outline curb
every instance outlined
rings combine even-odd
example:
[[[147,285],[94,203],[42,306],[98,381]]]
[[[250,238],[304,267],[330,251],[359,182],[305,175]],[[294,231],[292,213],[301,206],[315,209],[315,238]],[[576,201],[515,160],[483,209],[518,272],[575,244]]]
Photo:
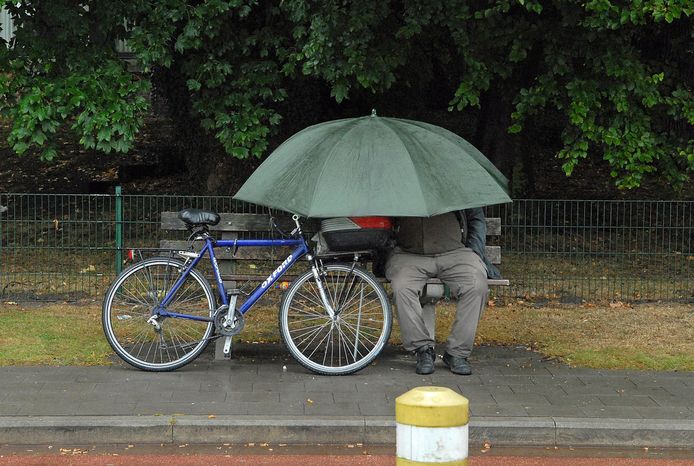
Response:
[[[294,444],[336,444],[395,445],[395,422],[392,417],[358,416],[322,418],[291,417],[223,416],[212,418],[196,416],[51,416],[47,417],[0,417],[0,444],[63,444],[68,445],[134,443],[185,444],[245,443]],[[687,448],[694,446],[694,420],[597,419],[549,417],[474,417],[470,419],[469,442],[474,445],[488,442],[496,446],[585,446]]]

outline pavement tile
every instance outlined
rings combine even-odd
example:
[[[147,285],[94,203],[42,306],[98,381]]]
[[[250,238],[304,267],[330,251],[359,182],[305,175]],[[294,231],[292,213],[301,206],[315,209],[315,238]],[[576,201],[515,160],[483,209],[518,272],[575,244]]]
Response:
[[[154,401],[139,401],[136,405],[135,411],[139,414],[144,415],[155,415],[167,416],[177,414],[184,415],[203,414],[201,415],[247,414],[247,408],[245,403],[216,403],[212,402],[190,403],[172,402]]]
[[[253,402],[251,401],[260,402],[279,402],[281,393],[280,392],[258,391],[227,391],[225,401],[228,402]]]
[[[38,391],[26,390],[28,391],[17,391],[7,392],[4,399],[2,403],[18,403],[29,402],[42,398],[38,396]]]
[[[291,382],[287,383],[277,382],[255,382],[253,385],[253,391],[263,392],[264,391],[291,392],[305,392],[307,389],[304,382]]]
[[[247,414],[252,415],[275,415],[279,416],[286,415],[304,415],[304,403],[300,402],[294,402],[286,403],[280,402],[276,403],[262,402],[248,402],[243,404],[245,405]]]
[[[138,381],[134,382],[126,381],[122,382],[118,381],[111,381],[113,382],[95,383],[92,384],[92,390],[101,393],[119,393],[133,391],[142,391],[149,390],[149,382],[145,381]],[[172,387],[170,383],[168,388]]]
[[[394,401],[381,402],[365,401],[359,401],[358,404],[360,414],[364,416],[395,416],[395,405]]]
[[[594,386],[616,387],[624,389],[631,388],[636,388],[634,382],[627,377],[623,376],[606,376],[602,375],[598,376],[589,376],[583,375],[578,377],[587,387]]]
[[[689,375],[681,374],[677,376],[663,375],[656,373],[650,373],[647,375],[640,375],[636,374],[628,377],[638,387],[659,387],[668,386],[673,387],[678,386],[683,387],[687,387],[687,381],[693,378],[691,372]]]
[[[529,416],[533,416],[552,417],[556,416],[567,417],[585,417],[586,415],[584,411],[578,406],[563,406],[549,405],[545,406],[539,405],[532,405],[523,407]]]
[[[635,407],[636,411],[642,415],[645,419],[685,419],[694,420],[694,412],[686,407],[664,407],[661,406],[657,407]]]
[[[21,382],[13,381],[11,382],[4,380],[5,375],[4,374],[3,368],[0,368],[0,375],[4,383],[0,384],[0,392],[7,393],[17,391],[38,391],[46,384],[41,381]]]
[[[357,416],[361,414],[358,403],[354,402],[321,403],[319,402],[308,403],[308,402],[304,404],[305,414],[308,416],[317,415],[324,416],[328,415],[333,416]]]
[[[356,384],[350,381],[348,377],[339,377],[334,380],[326,379],[306,380],[304,384],[306,392],[315,391],[345,392],[356,392]]]
[[[665,391],[671,395],[686,398],[692,397],[692,393],[694,393],[694,389],[691,387],[683,385],[666,385],[662,387]]]
[[[634,388],[629,388],[618,391],[620,395],[635,395],[657,397],[657,396],[666,397],[671,397],[671,394],[661,387],[638,387]]]
[[[387,391],[391,392],[400,391],[403,393],[408,390],[408,386],[404,384],[392,381],[391,383],[378,381],[376,382],[359,382],[355,384],[356,390],[359,393],[370,393],[374,392]]]
[[[503,376],[492,376],[482,377],[482,384],[487,385],[523,385],[534,384],[532,376],[528,375],[523,375],[507,376],[501,375]]]
[[[664,395],[652,395],[651,397],[655,402],[658,406],[665,407],[694,407],[694,397],[674,396],[667,394]]]
[[[461,394],[465,394],[468,390],[471,391],[485,392],[494,395],[510,395],[514,393],[510,386],[499,385],[493,386],[486,386],[466,387],[461,385],[459,388]]]
[[[453,374],[449,372],[444,373],[446,374],[434,374],[432,381],[437,384],[440,381],[447,384],[449,387],[453,385],[464,386],[479,386],[483,385],[482,378],[484,377],[479,375],[474,374],[467,376],[462,376]]]
[[[114,399],[121,399],[137,401],[144,400],[157,400],[169,402],[173,396],[173,390],[160,390],[156,391],[144,390],[138,390],[136,391],[127,391],[118,393],[108,392],[103,393],[103,397],[110,397]]]
[[[565,395],[566,393],[561,385],[541,385],[534,384],[530,385],[512,385],[509,387],[513,393],[519,394],[526,393],[537,393],[547,395]]]
[[[577,407],[591,406],[604,407],[605,405],[597,395],[554,395],[550,394],[545,396],[551,404],[558,407],[573,406],[579,406]]]
[[[93,391],[97,384],[88,382],[87,383],[65,382],[53,382],[44,385],[39,391],[39,393],[52,393],[64,391],[64,392],[73,391],[86,392]]]
[[[298,392],[278,393],[280,402],[285,403],[306,403],[310,398],[313,402],[328,403],[334,403],[340,394],[334,394],[331,392],[327,392]],[[353,401],[351,400],[338,400],[341,401]]]
[[[200,380],[196,378],[192,377],[190,379],[183,381],[170,382],[162,381],[156,381],[148,383],[147,390],[154,391],[163,391],[167,390],[180,391],[200,391]]]
[[[23,379],[24,382],[30,383],[34,381],[40,381],[44,383],[57,383],[74,381],[78,376],[80,372],[76,372],[75,368],[69,367],[47,367],[43,366],[40,372],[28,372]]]
[[[214,416],[232,414],[242,414],[239,406],[235,404],[228,404],[224,402],[218,402],[213,401],[209,402],[195,402],[186,407],[184,414],[189,415],[201,415]]]
[[[572,367],[563,365],[553,365],[547,367],[548,372],[556,376],[595,376],[600,374],[600,371],[596,371],[595,369]]]
[[[18,415],[23,407],[25,403],[19,402],[2,402],[0,405],[0,416],[9,416]]]
[[[247,392],[253,392],[253,382],[249,380],[230,380],[226,381],[214,380],[203,380],[199,386],[199,390],[203,392],[208,391],[224,391]]]
[[[226,393],[221,391],[213,392],[210,391],[204,392],[197,390],[175,390],[171,398],[172,402],[222,402],[226,400]]]
[[[601,419],[641,419],[645,417],[634,407],[626,406],[609,406],[611,407],[586,406],[581,409],[586,413],[586,417]]]
[[[78,415],[91,416],[95,415],[104,416],[128,416],[137,415],[136,409],[137,402],[119,403],[106,403],[98,401],[86,401],[78,404],[74,411],[74,415]]]
[[[470,405],[477,404],[492,404],[496,403],[495,398],[489,393],[485,393],[475,392],[471,393],[469,392],[461,394],[469,401]]]
[[[372,401],[376,403],[381,402],[385,402],[389,399],[385,391],[371,391],[369,392],[341,392],[332,394],[335,402],[351,402]],[[313,394],[321,393],[317,392]]]
[[[537,385],[550,385],[573,386],[585,386],[584,382],[578,377],[565,376],[561,376],[547,375],[548,376],[532,375],[532,381]]]
[[[526,376],[530,375],[535,376],[539,376],[543,377],[553,375],[544,367],[539,367],[531,365],[519,365],[521,366],[509,367],[499,367],[498,370],[501,375],[509,376],[516,375],[521,375]]]
[[[501,406],[497,404],[477,404],[473,405],[470,405],[470,414],[473,416],[501,416],[499,417],[514,416],[527,417],[528,415],[527,411],[520,405],[516,406],[511,405],[505,406]]]
[[[56,401],[40,399],[29,402],[23,403],[17,413],[18,415],[27,416],[60,416],[73,415],[74,411],[78,404],[78,403],[71,404],[56,402]]]
[[[583,395],[587,394],[598,395],[618,395],[621,391],[625,390],[625,386],[608,384],[607,385],[599,384],[590,384],[582,386],[565,386],[561,388],[569,395]],[[631,385],[632,389],[635,386]]]
[[[648,396],[612,395],[599,395],[600,400],[608,407],[619,406],[627,406],[631,407],[642,406],[657,406],[656,402]]]
[[[520,394],[498,394],[494,395],[494,398],[498,404],[503,405],[505,404],[521,406],[532,405],[550,405],[550,403],[546,396],[541,394],[525,393]]]

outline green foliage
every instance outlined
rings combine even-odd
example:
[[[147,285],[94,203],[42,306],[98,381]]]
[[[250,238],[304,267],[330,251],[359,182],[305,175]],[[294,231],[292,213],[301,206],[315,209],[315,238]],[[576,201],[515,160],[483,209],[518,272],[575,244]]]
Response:
[[[282,120],[281,103],[290,99],[288,82],[302,75],[323,81],[338,104],[364,91],[380,94],[397,85],[402,88],[428,82],[450,83],[450,111],[481,108],[486,92],[493,91],[513,107],[509,133],[518,133],[535,124],[535,116],[550,111],[560,126],[563,146],[557,153],[568,176],[590,154],[601,154],[619,187],[637,188],[645,176],[656,173],[676,183],[683,181],[694,168],[694,90],[691,83],[694,3],[690,0],[637,0],[630,2],[561,0],[492,0],[474,3],[461,0],[341,1],[184,0],[84,1],[57,0],[49,2],[6,2],[19,28],[12,48],[1,53],[0,111],[13,124],[9,142],[18,154],[37,150],[46,160],[55,156],[54,135],[63,124],[74,128],[85,147],[118,152],[128,151],[142,123],[150,77],[166,69],[179,77],[191,117],[233,157],[263,156],[269,138]],[[114,40],[127,39],[143,73],[133,76],[118,59]]]
[[[1,48],[0,61],[3,71],[0,77],[0,112],[12,125],[7,141],[17,154],[21,155],[28,151],[37,152],[43,160],[52,160],[57,154],[54,137],[60,127],[68,125],[77,132],[84,147],[97,149],[106,152],[126,152],[131,148],[142,121],[142,114],[147,108],[146,94],[149,88],[149,82],[138,78],[128,71],[115,53],[113,39],[122,34],[122,27],[115,16],[122,2],[92,2],[89,10],[68,1],[56,1],[25,4],[10,1],[6,6],[13,14],[18,28],[12,49]]]

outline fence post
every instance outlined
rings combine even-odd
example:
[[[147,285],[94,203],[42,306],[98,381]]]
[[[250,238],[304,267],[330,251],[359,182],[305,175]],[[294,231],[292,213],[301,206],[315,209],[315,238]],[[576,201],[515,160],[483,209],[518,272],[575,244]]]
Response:
[[[121,272],[123,263],[123,238],[122,234],[123,222],[122,188],[123,187],[117,185],[115,188],[115,249],[116,247],[115,256],[115,270],[117,275]]]

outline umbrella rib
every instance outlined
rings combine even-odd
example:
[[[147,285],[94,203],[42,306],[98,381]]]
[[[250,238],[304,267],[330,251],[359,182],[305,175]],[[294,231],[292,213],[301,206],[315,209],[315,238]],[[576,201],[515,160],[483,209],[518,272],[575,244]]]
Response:
[[[422,189],[421,180],[418,172],[410,154],[410,151],[406,144],[402,144],[403,139],[400,132],[390,125],[388,123],[388,119],[379,119],[379,122],[386,128],[396,135],[398,139],[408,155],[407,159],[410,163],[415,176],[418,181],[417,186],[421,194],[422,201],[426,210],[429,214],[430,211],[428,207],[427,202]]]
[[[364,119],[358,118],[351,122],[350,128],[346,130],[333,145],[324,161],[320,172],[316,178],[316,183],[314,184],[313,191],[311,198],[314,198],[318,189],[319,183],[322,176],[326,169],[330,164],[329,162],[334,155],[335,149],[338,145],[353,129],[357,127],[359,123]]]

